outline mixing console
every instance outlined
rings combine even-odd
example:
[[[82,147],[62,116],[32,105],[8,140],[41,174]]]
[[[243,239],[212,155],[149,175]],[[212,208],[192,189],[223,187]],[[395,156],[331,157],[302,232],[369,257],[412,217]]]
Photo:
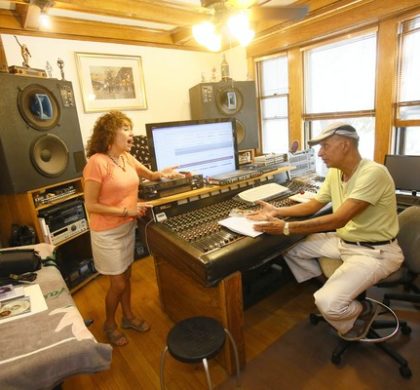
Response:
[[[259,206],[249,206],[239,201],[230,198],[226,200],[221,201],[168,218],[168,219],[162,223],[166,226],[180,238],[186,241],[201,251],[206,252],[223,247],[242,238],[243,236],[233,232],[219,225],[218,221],[228,217],[231,210],[235,208],[238,209],[251,209],[256,210]],[[297,203],[287,198],[278,198],[268,202],[278,207],[282,207]]]
[[[212,286],[226,276],[235,272],[257,267],[270,261],[284,250],[290,247],[305,236],[296,234],[288,236],[279,236],[264,234],[253,238],[235,233],[218,224],[220,220],[228,217],[233,210],[235,215],[243,210],[256,210],[258,206],[252,206],[239,200],[237,194],[252,187],[252,185],[240,187],[236,185],[228,188],[217,189],[213,192],[195,195],[179,200],[154,206],[152,211],[156,222],[148,228],[147,237],[151,252],[157,261],[164,259],[174,264],[180,265],[186,271],[196,280],[206,286]],[[268,202],[278,207],[296,204],[290,197],[302,191],[316,191],[319,187],[319,183],[315,183],[306,177],[302,180],[293,179],[290,183],[280,183],[293,191],[281,194]]]

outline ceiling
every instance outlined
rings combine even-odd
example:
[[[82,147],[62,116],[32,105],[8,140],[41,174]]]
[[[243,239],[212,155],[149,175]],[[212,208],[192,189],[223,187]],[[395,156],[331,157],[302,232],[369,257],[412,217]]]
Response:
[[[54,1],[54,5],[47,10],[51,21],[51,28],[39,27],[39,20],[40,8],[30,3],[37,0],[24,0],[6,1],[0,0],[0,32],[14,34],[23,34],[83,40],[115,42],[134,44],[162,46],[194,50],[205,50],[192,39],[191,25],[209,19],[210,15],[209,10],[202,7],[199,0],[168,0],[164,1],[148,0],[68,0]],[[249,0],[255,7],[288,6],[298,6],[308,4],[310,12],[317,7],[322,8],[341,1],[330,0]],[[251,17],[252,26],[256,32],[256,39],[276,29],[291,23],[288,19],[257,19]]]

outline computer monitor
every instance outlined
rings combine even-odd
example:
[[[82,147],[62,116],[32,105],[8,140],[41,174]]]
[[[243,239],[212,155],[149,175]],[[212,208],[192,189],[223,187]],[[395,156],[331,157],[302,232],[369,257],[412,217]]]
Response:
[[[187,171],[207,177],[238,170],[238,151],[236,139],[236,121],[232,118],[223,118],[221,119],[195,120],[159,123],[146,124],[146,131],[148,139],[151,157],[151,165],[153,170],[160,170],[166,167],[175,165],[179,171]]]
[[[384,164],[389,171],[395,183],[396,189],[402,191],[409,191],[413,193],[413,195],[420,191],[420,176],[418,172],[420,172],[420,156],[412,155],[386,155]]]

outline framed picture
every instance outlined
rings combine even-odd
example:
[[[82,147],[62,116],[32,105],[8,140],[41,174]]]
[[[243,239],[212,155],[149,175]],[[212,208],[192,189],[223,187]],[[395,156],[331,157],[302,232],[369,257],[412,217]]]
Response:
[[[114,110],[136,110],[147,109],[146,99],[141,57],[135,56],[116,55],[85,53],[75,52],[76,60],[83,101],[85,112],[96,112]]]

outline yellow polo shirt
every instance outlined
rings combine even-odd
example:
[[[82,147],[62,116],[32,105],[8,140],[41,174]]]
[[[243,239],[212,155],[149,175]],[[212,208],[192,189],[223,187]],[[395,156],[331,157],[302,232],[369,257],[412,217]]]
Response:
[[[331,202],[333,211],[336,211],[346,199],[358,199],[369,203],[369,206],[347,223],[344,227],[337,229],[337,233],[340,238],[350,241],[372,242],[389,240],[395,237],[399,230],[394,182],[385,166],[372,161],[362,159],[356,170],[348,182],[344,183],[341,178],[342,174],[341,170],[334,168],[330,168],[326,178],[315,199],[324,204]]]

